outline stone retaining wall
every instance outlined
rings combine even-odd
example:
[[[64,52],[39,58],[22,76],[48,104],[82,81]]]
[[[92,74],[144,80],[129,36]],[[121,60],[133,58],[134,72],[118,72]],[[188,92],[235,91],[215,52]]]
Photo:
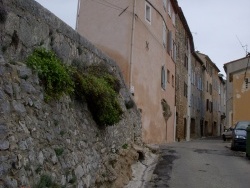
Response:
[[[132,100],[122,78],[121,73],[115,62],[113,61],[67,25],[33,0],[0,0],[0,96],[0,187],[39,187],[39,183],[54,183],[54,187],[121,187],[128,182],[131,175],[130,166],[138,157],[135,149],[130,146],[134,144],[142,145],[141,136],[141,123],[140,114],[135,106],[130,109],[125,108],[125,103]],[[37,74],[33,72],[23,63],[27,57],[36,47],[43,47],[54,51],[68,66],[74,62],[83,62],[86,66],[96,63],[104,63],[113,70],[115,75],[119,78],[122,87],[120,91],[120,103],[124,112],[122,120],[116,125],[100,130],[92,118],[86,104],[81,104],[67,96],[57,101],[45,102],[43,88],[40,84]]]

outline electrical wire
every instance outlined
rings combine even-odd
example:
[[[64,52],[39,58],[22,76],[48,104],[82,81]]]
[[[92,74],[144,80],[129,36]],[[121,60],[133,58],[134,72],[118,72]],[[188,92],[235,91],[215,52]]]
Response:
[[[113,9],[116,10],[122,11],[125,9],[123,8],[118,6],[105,0],[102,1],[104,2],[101,2],[97,0],[86,0],[89,1],[94,2],[102,5]],[[125,12],[133,14],[131,11],[127,10]]]

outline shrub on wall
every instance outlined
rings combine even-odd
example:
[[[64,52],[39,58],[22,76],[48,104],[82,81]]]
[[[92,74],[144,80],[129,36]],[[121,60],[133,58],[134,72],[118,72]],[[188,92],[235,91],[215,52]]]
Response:
[[[112,125],[116,123],[118,123],[121,118],[122,112],[122,110],[118,101],[118,94],[113,87],[109,82],[111,77],[111,75],[107,77],[103,76],[99,77],[90,73],[81,74],[76,72],[75,76],[76,86],[78,88],[76,91],[77,96],[81,99],[86,100],[88,107],[91,112],[93,117],[97,124],[101,126],[106,125]]]
[[[27,65],[33,69],[38,72],[39,77],[45,89],[47,99],[58,99],[64,94],[70,94],[74,93],[77,98],[87,103],[89,109],[92,114],[93,118],[99,126],[108,125],[112,125],[119,122],[123,113],[118,100],[118,96],[120,88],[120,83],[118,79],[103,65],[94,65],[82,68],[76,67],[78,68],[72,67],[70,68],[64,65],[56,56],[52,51],[48,51],[43,48],[37,48],[27,59]]]
[[[71,94],[73,91],[74,87],[74,83],[70,75],[70,68],[63,64],[59,58],[57,58],[53,51],[47,51],[47,50],[43,48],[39,48],[34,50],[33,54],[30,55],[27,60],[27,65],[30,67],[34,70],[38,72],[39,77],[44,85],[47,99],[51,99],[52,98],[56,99],[60,98],[63,94]]]

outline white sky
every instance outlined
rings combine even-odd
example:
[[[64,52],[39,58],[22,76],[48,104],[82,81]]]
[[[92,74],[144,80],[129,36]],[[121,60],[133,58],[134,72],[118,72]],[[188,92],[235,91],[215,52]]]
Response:
[[[228,62],[245,57],[246,53],[242,46],[248,45],[248,51],[250,51],[250,0],[178,0],[179,6],[182,8],[190,29],[193,34],[195,49],[209,56],[212,61],[217,65],[221,72],[225,74],[224,72],[223,65]],[[238,41],[237,36],[239,39]]]
[[[223,64],[246,56],[246,45],[248,45],[248,51],[250,51],[250,0],[182,0],[178,0],[179,6],[182,8],[190,29],[193,34],[195,49],[209,56],[212,61],[216,64],[223,74],[224,74]],[[75,28],[77,9],[77,4],[78,0],[35,0],[64,21],[73,28]],[[244,46],[245,50],[242,48],[241,44]]]

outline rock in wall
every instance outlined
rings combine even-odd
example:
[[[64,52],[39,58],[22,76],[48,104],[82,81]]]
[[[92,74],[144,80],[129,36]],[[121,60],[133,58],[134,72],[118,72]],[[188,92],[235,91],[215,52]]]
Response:
[[[115,62],[108,57],[59,19],[33,0],[0,0],[0,114],[0,187],[121,187],[128,182],[131,175],[130,165],[138,158],[136,151],[132,148],[131,144],[141,145],[141,125],[140,114],[135,106],[128,110],[124,104],[132,100],[122,78],[121,73]],[[86,104],[81,104],[68,96],[64,97],[57,101],[44,102],[44,89],[39,81],[38,75],[26,66],[25,60],[37,46],[55,51],[62,61],[69,65],[73,62],[83,62],[86,66],[96,63],[103,63],[113,70],[115,75],[119,78],[121,86],[120,95],[120,104],[124,112],[121,121],[117,124],[100,130],[92,118]]]

